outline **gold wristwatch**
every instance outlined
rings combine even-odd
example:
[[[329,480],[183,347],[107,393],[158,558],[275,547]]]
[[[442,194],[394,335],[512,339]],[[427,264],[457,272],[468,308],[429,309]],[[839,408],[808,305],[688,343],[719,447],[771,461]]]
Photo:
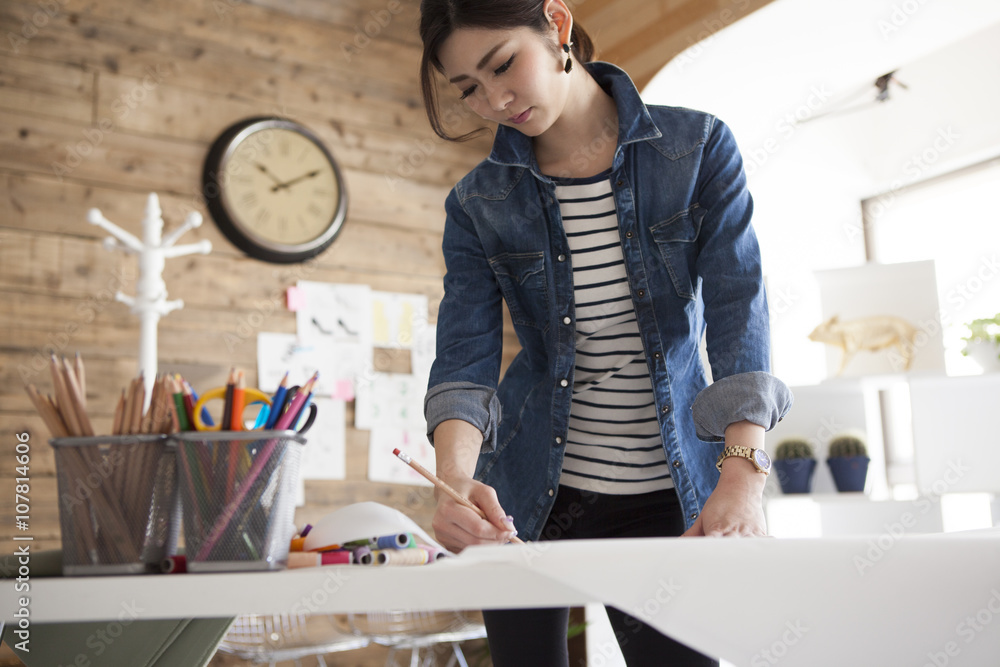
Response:
[[[716,466],[721,474],[723,460],[732,456],[744,458],[748,460],[756,467],[757,471],[767,475],[771,469],[771,460],[767,453],[762,449],[753,448],[746,446],[727,446],[722,452],[717,460]]]

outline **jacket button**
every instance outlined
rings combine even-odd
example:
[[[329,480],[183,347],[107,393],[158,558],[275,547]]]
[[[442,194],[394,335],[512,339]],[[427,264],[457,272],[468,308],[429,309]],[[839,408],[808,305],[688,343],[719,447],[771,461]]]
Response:
[[[669,405],[663,405],[661,409],[661,413],[665,414],[669,412],[670,408],[669,409]]]
[[[693,513],[689,515],[691,520],[695,520],[698,516],[698,514],[697,513]],[[551,489],[550,491],[550,496],[551,494]]]
[[[633,238],[633,232],[631,231],[627,231],[626,234],[626,238],[630,238],[629,239]]]
[[[553,489],[549,489],[548,491],[548,495],[551,497],[554,496],[554,491]]]
[[[624,185],[624,180],[620,179],[617,182],[617,186],[621,187],[622,186]]]
[[[640,297],[640,298],[645,296],[645,290],[641,289],[640,288],[637,292],[637,296]]]
[[[562,262],[563,262],[567,259],[566,258],[565,254],[559,254],[557,257],[557,261]]]
[[[562,444],[562,438],[558,436],[555,438],[555,442],[557,445]]]
[[[567,316],[563,318],[563,323],[567,325],[571,324],[572,321],[570,317],[568,316]]]
[[[567,379],[562,379],[560,382],[560,386],[563,387],[567,387],[568,385],[569,384]]]
[[[674,460],[672,464],[674,468],[680,468],[681,466],[681,461],[679,460]]]
[[[654,354],[654,358],[658,360],[661,359],[662,356],[660,352],[655,352]]]

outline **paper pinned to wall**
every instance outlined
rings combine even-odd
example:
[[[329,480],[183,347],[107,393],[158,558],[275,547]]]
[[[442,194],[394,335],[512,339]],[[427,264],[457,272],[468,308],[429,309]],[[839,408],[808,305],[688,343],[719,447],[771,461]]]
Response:
[[[424,380],[413,375],[405,374],[373,373],[358,382],[356,389],[355,418],[355,428],[371,430],[375,425],[422,429],[425,425],[423,413],[423,401],[426,385]]]
[[[435,451],[428,441],[423,429],[405,429],[381,426],[375,426],[370,433],[368,461],[368,477],[370,481],[412,485],[433,486],[431,483],[393,454],[393,449],[399,448],[430,471],[435,472]]]
[[[428,300],[426,295],[403,293],[371,291],[372,341],[375,347],[399,348],[406,349],[412,348],[417,334],[427,328],[428,310]]]
[[[312,400],[317,406],[317,415],[315,423],[305,435],[307,442],[304,448],[301,463],[304,479],[345,479],[346,471],[345,455],[346,411],[344,401],[314,396]]]
[[[368,285],[322,283],[299,280],[298,287],[303,294],[303,304],[296,313],[298,334],[301,340],[323,350],[330,360],[328,373],[330,394],[340,399],[349,400],[353,398],[353,383],[355,378],[368,372],[372,364],[372,291]],[[351,381],[348,387],[343,381]]]
[[[257,356],[258,388],[265,393],[274,393],[287,370],[289,377],[289,386],[305,384],[317,370],[321,373],[314,390],[314,394],[325,395],[333,394],[334,384],[334,360],[330,348],[320,344],[306,343],[294,334],[266,332],[259,332],[257,343]]]
[[[296,284],[304,296],[304,303],[296,312],[298,334],[305,341],[313,342],[319,340],[341,344],[354,344],[371,347],[372,339],[372,293],[370,286],[361,284],[336,284],[307,281],[300,281]]]
[[[426,381],[429,376],[431,367],[436,355],[436,330],[433,325],[429,325],[417,333],[414,340],[414,344],[411,350],[411,366],[413,375],[423,379],[426,389]]]

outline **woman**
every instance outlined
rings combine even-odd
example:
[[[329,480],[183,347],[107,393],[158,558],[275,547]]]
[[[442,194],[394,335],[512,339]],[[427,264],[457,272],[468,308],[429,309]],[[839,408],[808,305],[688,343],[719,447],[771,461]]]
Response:
[[[769,374],[768,313],[741,158],[729,129],[712,116],[686,109],[644,106],[627,74],[606,63],[591,62],[593,47],[563,0],[422,0],[422,85],[431,127],[447,140],[435,84],[435,69],[471,111],[498,125],[491,155],[457,184],[446,200],[444,297],[438,314],[438,349],[425,402],[428,434],[436,449],[437,474],[479,506],[488,520],[442,496],[433,519],[437,537],[451,549],[506,542],[515,534],[526,540],[619,537],[765,534],[761,497],[769,462],[763,454],[764,433],[784,415],[792,401],[786,386]],[[566,665],[566,609],[486,611],[486,622],[494,665]],[[718,664],[611,607],[608,614],[629,664],[707,665]],[[506,302],[522,348],[499,383],[503,323],[501,298]],[[714,384],[708,387],[698,349],[705,327]]]

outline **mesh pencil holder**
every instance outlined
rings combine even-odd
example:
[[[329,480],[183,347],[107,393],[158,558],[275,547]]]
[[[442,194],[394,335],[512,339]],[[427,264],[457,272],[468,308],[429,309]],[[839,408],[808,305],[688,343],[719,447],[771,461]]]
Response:
[[[170,436],[176,445],[184,523],[185,547],[189,572],[209,572],[282,569],[286,566],[291,537],[294,531],[295,496],[301,452],[305,439],[294,431],[187,432]]]
[[[132,435],[55,438],[50,440],[56,458],[64,575],[134,574],[158,570],[162,559],[175,554],[180,526],[180,510],[177,492],[176,457],[173,446],[164,434],[136,434]]]

